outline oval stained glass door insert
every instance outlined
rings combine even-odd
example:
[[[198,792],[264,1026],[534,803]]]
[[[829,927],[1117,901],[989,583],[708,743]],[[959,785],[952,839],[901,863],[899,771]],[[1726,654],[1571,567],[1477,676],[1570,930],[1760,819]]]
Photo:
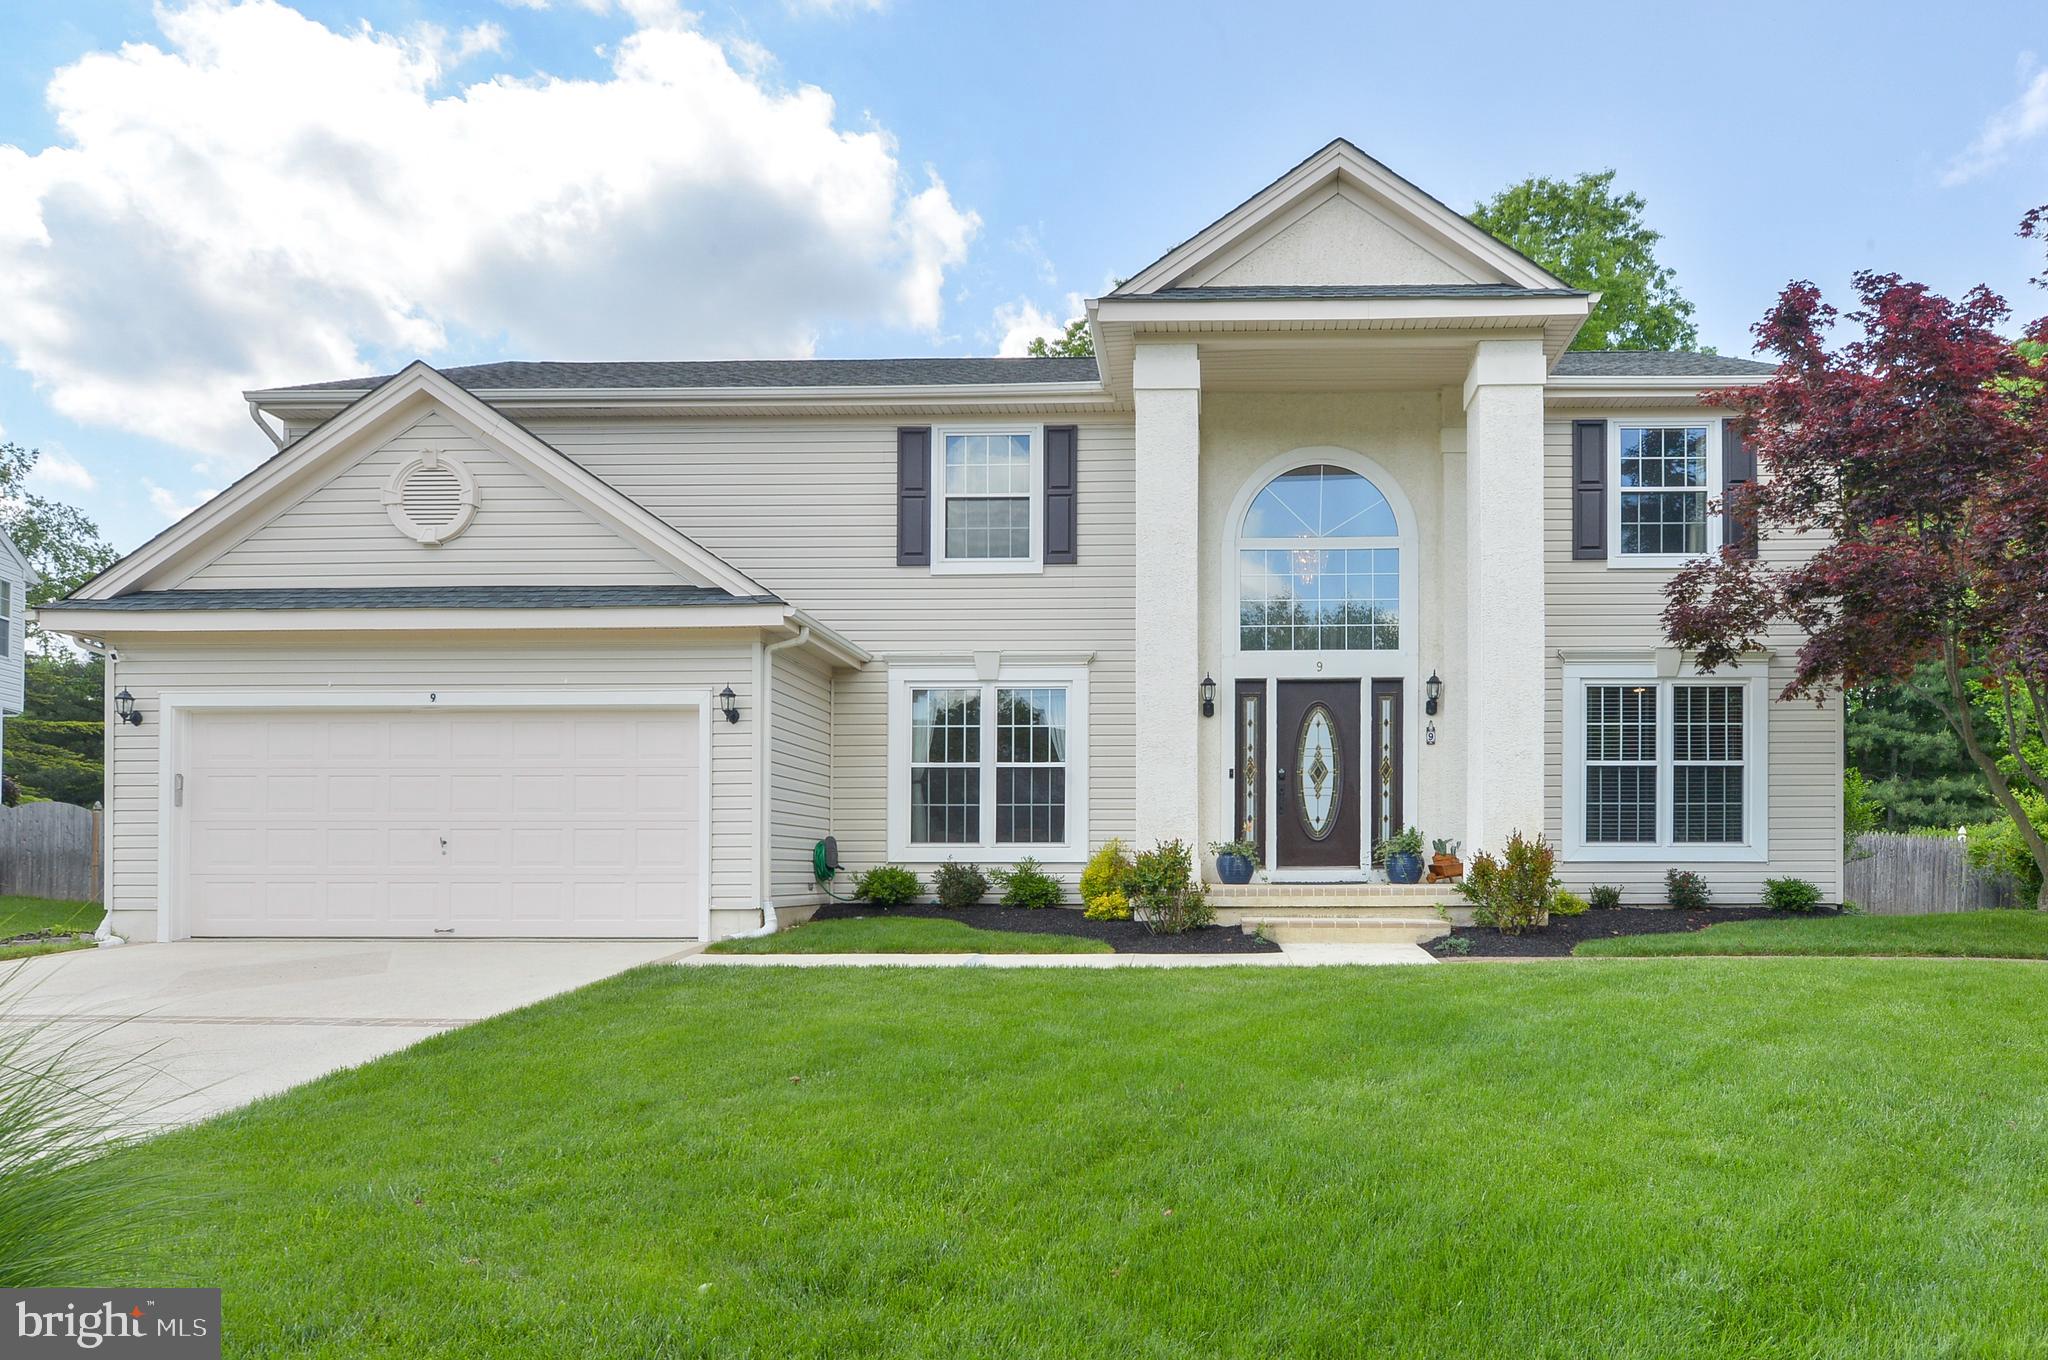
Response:
[[[1309,707],[1302,720],[1297,757],[1297,809],[1304,832],[1311,840],[1322,841],[1336,828],[1340,811],[1340,789],[1339,748],[1334,716],[1328,706],[1319,702]]]

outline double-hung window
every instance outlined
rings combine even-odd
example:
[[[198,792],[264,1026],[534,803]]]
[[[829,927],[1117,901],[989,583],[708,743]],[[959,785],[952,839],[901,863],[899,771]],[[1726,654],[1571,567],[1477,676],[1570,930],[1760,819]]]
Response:
[[[890,835],[892,857],[916,859],[967,857],[1002,860],[1029,855],[1048,860],[1077,858],[1086,845],[1086,671],[1078,668],[1034,669],[989,681],[976,678],[970,668],[892,671],[891,720],[892,744]]]
[[[1041,433],[1037,428],[990,427],[941,427],[933,432],[933,571],[1010,572],[1039,570],[1042,562]]]
[[[0,656],[8,656],[11,646],[13,619],[15,610],[13,582],[0,579]]]
[[[1610,561],[1648,566],[1676,563],[1717,550],[1722,538],[1720,516],[1709,513],[1711,503],[1719,497],[1721,470],[1720,424],[1718,420],[1623,420],[1614,421],[1609,430],[1610,541],[1614,546]]]
[[[1566,679],[1566,853],[1581,858],[1762,859],[1765,845],[1764,710],[1767,699],[1761,667],[1739,666],[1715,675],[1661,678],[1606,665],[1568,669]]]

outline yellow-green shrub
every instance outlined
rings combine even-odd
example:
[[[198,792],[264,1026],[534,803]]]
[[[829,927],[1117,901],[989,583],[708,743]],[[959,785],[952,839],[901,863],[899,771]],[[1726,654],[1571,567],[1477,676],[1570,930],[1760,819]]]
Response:
[[[1108,921],[1130,920],[1132,916],[1131,904],[1125,892],[1120,889],[1112,889],[1086,900],[1085,919]]]
[[[1128,896],[1134,864],[1125,843],[1119,838],[1113,838],[1096,851],[1084,869],[1079,882],[1080,895],[1084,903],[1092,904],[1098,898],[1114,892]],[[1124,917],[1111,919],[1128,919],[1127,909]]]

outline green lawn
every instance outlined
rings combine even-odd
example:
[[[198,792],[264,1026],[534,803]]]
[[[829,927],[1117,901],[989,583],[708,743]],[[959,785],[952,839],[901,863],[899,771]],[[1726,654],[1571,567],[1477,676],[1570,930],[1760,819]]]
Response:
[[[979,929],[954,920],[923,917],[869,917],[808,922],[770,936],[722,941],[709,946],[707,952],[747,954],[818,953],[1113,953],[1109,944],[1076,936]]]
[[[1574,952],[1583,956],[1763,955],[1927,955],[1945,957],[2048,958],[2048,912],[2001,910],[1918,916],[1837,916],[1802,919],[1757,919],[1719,924],[1694,933],[1618,937],[1582,942]]]
[[[1806,1357],[2030,1356],[2048,1353],[2048,1047],[2040,1038],[2041,972],[2014,964],[1698,961],[1605,968],[1536,964],[1491,968],[1037,971],[651,968],[473,1027],[119,1155],[109,1174],[166,1173],[196,1197],[189,1216],[165,1227],[150,1280],[222,1286],[229,1354],[285,1357],[1023,1356]]]
[[[20,896],[0,896],[0,941],[27,934],[91,932],[96,929],[104,913],[100,903],[66,901]],[[11,945],[0,944],[0,961],[89,947],[66,939]]]

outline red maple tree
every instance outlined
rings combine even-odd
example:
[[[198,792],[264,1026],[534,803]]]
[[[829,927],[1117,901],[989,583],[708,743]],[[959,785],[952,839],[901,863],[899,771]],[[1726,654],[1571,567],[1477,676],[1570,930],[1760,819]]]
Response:
[[[1791,283],[1754,331],[1781,367],[1761,385],[1702,396],[1735,412],[1758,459],[1758,477],[1728,496],[1727,512],[1762,533],[1825,534],[1823,546],[1793,561],[1747,556],[1734,547],[1680,570],[1669,583],[1663,621],[1668,638],[1709,670],[1763,646],[1767,629],[1783,620],[1806,634],[1783,698],[1814,697],[1873,682],[1904,682],[1922,660],[1937,660],[1947,684],[1932,695],[2045,874],[2040,906],[2048,909],[2048,844],[2023,805],[2021,789],[2048,800],[2048,400],[2043,400],[2048,316],[2010,335],[2007,301],[1981,285],[1956,302],[1894,274],[1862,272],[1853,280],[1861,305],[1847,314],[1855,338],[1831,344],[1837,314],[1811,282]],[[2002,721],[2004,750],[1988,749],[1970,714],[1979,699]],[[2048,206],[2027,214],[2021,235],[2048,235]]]

